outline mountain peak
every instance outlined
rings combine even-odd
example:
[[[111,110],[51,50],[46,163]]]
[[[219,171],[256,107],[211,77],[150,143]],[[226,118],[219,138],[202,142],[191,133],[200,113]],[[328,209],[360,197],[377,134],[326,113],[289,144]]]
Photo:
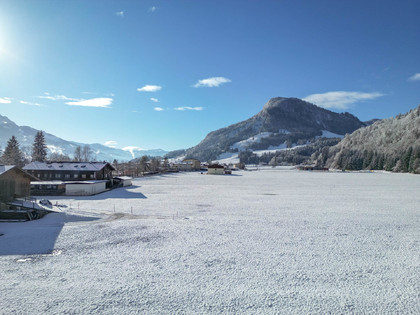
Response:
[[[253,141],[251,149],[266,149],[270,147],[277,147],[289,143],[307,143],[323,135],[325,131],[338,135],[343,135],[351,132],[361,127],[365,126],[361,121],[352,115],[348,114],[341,114],[324,109],[298,98],[276,97],[270,99],[263,107],[260,112],[247,120],[232,125],[209,133],[204,140],[194,147],[187,150],[186,154],[190,157],[194,157],[203,160],[215,159],[221,153],[231,152],[238,146],[237,144],[250,139],[262,139],[258,141]]]

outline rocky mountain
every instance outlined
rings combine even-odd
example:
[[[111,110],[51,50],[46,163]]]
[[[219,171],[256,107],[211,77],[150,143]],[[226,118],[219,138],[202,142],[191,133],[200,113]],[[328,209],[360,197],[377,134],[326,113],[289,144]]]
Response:
[[[359,129],[345,137],[336,145],[330,148],[325,148],[319,152],[315,157],[318,164],[334,168],[355,170],[368,169],[383,170],[401,172],[409,172],[420,173],[420,106],[404,115],[399,115],[395,117],[378,121],[371,125],[365,128]]]
[[[27,126],[19,126],[5,116],[0,115],[0,148],[4,149],[12,135],[16,137],[20,145],[25,154],[30,154],[35,135],[38,130]],[[168,152],[160,149],[152,150],[141,150],[130,148],[126,150],[108,147],[97,143],[89,144],[97,161],[112,161],[116,159],[119,161],[127,161],[143,155],[158,156],[163,156]],[[45,133],[45,138],[49,153],[55,153],[67,155],[72,157],[75,149],[78,146],[84,146],[84,143],[69,141],[60,138],[48,133]]]
[[[211,132],[196,146],[186,150],[186,156],[196,158],[204,161],[218,158],[222,154],[239,152],[249,150],[264,150],[286,148],[304,144],[320,137],[340,137],[357,129],[368,125],[349,113],[338,113],[327,110],[297,98],[288,98],[279,97],[270,99],[259,113],[249,119],[215,131]]]

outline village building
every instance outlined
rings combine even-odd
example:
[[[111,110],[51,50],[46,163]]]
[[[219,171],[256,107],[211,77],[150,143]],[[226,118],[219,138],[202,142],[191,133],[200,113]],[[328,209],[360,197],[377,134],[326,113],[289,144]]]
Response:
[[[126,176],[118,176],[113,178],[114,184],[114,186],[121,187],[131,186],[132,184],[132,177]]]
[[[187,159],[177,163],[172,163],[170,166],[172,170],[183,171],[196,171],[200,170],[201,166],[201,162],[199,160],[193,159]]]
[[[107,190],[106,186],[108,182],[107,180],[86,180],[82,181],[43,181],[31,182],[31,195],[38,196],[48,195],[46,196],[60,195],[79,196],[94,195],[103,192]]]
[[[23,167],[23,170],[42,181],[72,181],[105,180],[109,181],[109,185],[112,185],[112,172],[116,170],[110,163],[106,162],[32,162]]]
[[[30,185],[31,181],[36,181],[37,179],[25,172],[19,168],[13,165],[0,165],[0,201],[5,203],[12,201],[17,198],[28,197],[30,196]]]
[[[192,169],[195,170],[200,170],[201,166],[201,162],[199,160],[195,159],[186,159],[183,161],[190,164]]]
[[[217,175],[224,175],[225,173],[225,167],[223,165],[217,164],[210,164],[212,165],[208,165],[208,174]]]
[[[93,195],[104,191],[108,188],[111,188],[113,184],[112,173],[115,169],[110,163],[104,162],[33,162],[22,168],[27,172],[35,177],[40,181],[31,182],[31,191],[32,195]]]

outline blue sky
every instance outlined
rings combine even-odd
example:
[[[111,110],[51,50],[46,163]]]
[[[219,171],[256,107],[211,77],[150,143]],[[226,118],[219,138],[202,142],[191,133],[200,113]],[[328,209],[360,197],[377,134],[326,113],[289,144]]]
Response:
[[[236,0],[230,1],[86,0],[0,0],[0,113],[21,125],[28,125],[70,140],[91,143],[105,143],[121,148],[132,146],[148,149],[159,148],[170,150],[195,146],[208,132],[246,119],[257,113],[270,98],[279,96],[304,98],[322,107],[339,112],[348,111],[362,120],[391,117],[408,111],[420,104],[420,1],[357,1],[276,1]]]

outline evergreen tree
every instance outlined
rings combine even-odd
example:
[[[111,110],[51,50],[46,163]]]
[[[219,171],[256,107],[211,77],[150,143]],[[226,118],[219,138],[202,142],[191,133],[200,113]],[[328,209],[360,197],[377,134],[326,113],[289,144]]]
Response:
[[[47,147],[45,141],[44,133],[42,131],[38,131],[35,136],[35,137],[32,149],[32,161],[36,161],[43,162],[46,160],[47,154]]]
[[[141,172],[145,172],[148,168],[149,157],[147,156],[142,156],[139,163],[140,165],[140,170]]]
[[[19,167],[22,167],[24,162],[24,158],[22,153],[19,147],[19,144],[15,136],[12,136],[8,141],[7,145],[1,158],[1,162],[4,164],[9,165],[15,165]]]

